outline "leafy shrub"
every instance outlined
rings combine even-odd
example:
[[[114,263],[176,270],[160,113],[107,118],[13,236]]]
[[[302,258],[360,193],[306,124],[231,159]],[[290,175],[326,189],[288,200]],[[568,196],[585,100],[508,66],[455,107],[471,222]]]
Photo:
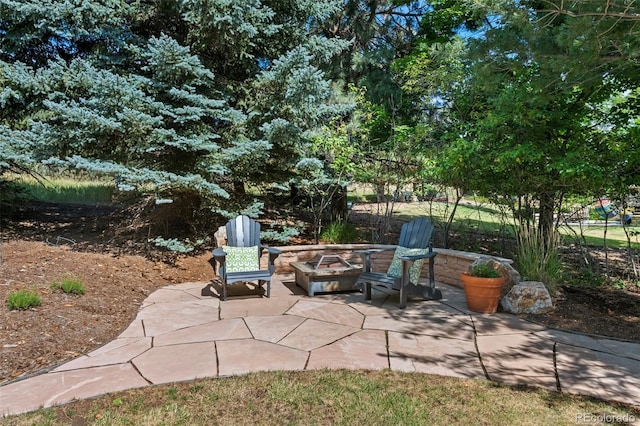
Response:
[[[54,291],[60,290],[67,294],[72,294],[81,295],[85,293],[85,289],[84,285],[80,279],[72,278],[64,278],[64,279],[52,283],[50,288]]]
[[[29,290],[19,290],[9,294],[6,299],[6,303],[10,311],[11,310],[26,310],[32,307],[39,306],[41,305],[41,300],[39,296],[34,292]]]
[[[194,243],[187,239],[185,242],[181,241],[175,238],[170,239],[166,239],[159,236],[154,239],[150,239],[147,241],[154,243],[158,247],[162,247],[172,252],[184,254],[184,253],[188,253],[194,250],[196,246],[202,244],[205,240],[199,240]]]
[[[358,237],[358,233],[354,226],[343,222],[334,222],[324,229],[319,238],[324,242],[331,244],[348,243],[352,243],[356,241]]]
[[[261,230],[260,236],[262,241],[275,241],[281,243],[285,243],[289,242],[291,238],[296,237],[300,235],[300,231],[296,228],[292,227],[283,227],[281,231],[273,230]]]
[[[476,277],[491,278],[500,278],[501,274],[497,271],[487,264],[478,264],[473,267],[471,274]]]

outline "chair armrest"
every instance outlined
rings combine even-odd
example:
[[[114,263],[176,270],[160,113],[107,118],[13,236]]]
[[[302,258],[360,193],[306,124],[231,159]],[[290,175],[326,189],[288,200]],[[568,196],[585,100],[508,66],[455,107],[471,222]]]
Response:
[[[393,250],[395,250],[395,247],[391,248],[392,247],[388,248],[371,249],[363,250],[358,250],[353,252],[354,254],[367,255],[373,254],[375,253]]]
[[[282,252],[280,249],[272,247],[267,246],[263,247],[266,248],[268,250],[269,258],[269,263],[272,264],[275,260]]]
[[[277,248],[264,245],[259,245],[260,254],[262,254],[262,251],[266,249],[269,255],[269,260],[274,259],[278,257],[282,252],[281,250]]]
[[[281,250],[273,247],[265,246],[261,246],[260,249],[267,249],[268,253],[268,267],[270,274],[274,274],[275,272],[275,260],[282,252]]]
[[[226,252],[220,247],[216,247],[212,252],[213,258],[210,259],[209,262],[213,268],[214,274],[218,275],[217,266],[219,263],[221,274],[224,268],[226,260]]]
[[[429,259],[429,287],[425,294],[427,294],[430,299],[438,300],[442,298],[442,295],[440,291],[435,289],[434,259],[438,253],[433,251],[431,245],[429,248],[429,252],[421,255],[403,255],[398,257],[402,262],[402,286],[409,284],[409,271],[411,266],[416,260],[425,259]],[[401,300],[403,296],[401,293]]]
[[[271,256],[271,254],[279,255],[283,252],[279,249],[274,247],[266,246],[262,246],[262,248],[266,248]]]
[[[354,254],[358,254],[362,257],[363,263],[363,272],[371,272],[371,255],[376,253],[380,253],[386,251],[395,250],[395,247],[391,248],[385,248],[371,249],[354,251]]]
[[[214,249],[212,253],[215,260],[221,263],[224,263],[226,259],[226,252],[220,247],[218,247]]]
[[[398,259],[403,260],[415,261],[421,259],[425,259],[434,258],[437,254],[437,252],[430,252],[425,254],[419,255],[408,255],[398,256]]]

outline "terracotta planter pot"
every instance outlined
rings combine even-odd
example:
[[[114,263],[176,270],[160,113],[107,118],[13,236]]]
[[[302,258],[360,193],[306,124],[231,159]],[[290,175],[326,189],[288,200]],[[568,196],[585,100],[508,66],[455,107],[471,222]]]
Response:
[[[505,277],[491,278],[476,277],[463,272],[461,278],[463,284],[468,308],[474,312],[485,313],[496,313],[502,289],[505,281]]]

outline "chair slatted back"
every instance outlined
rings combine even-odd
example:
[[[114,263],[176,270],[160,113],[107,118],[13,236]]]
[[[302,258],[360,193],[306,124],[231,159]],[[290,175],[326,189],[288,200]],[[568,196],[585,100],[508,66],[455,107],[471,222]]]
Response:
[[[242,247],[248,247],[260,245],[260,224],[257,222],[244,215],[240,215],[226,223],[226,233],[227,243],[229,246]]]
[[[405,223],[402,227],[398,245],[402,247],[413,248],[428,248],[431,240],[432,234],[434,228],[433,225],[429,219],[425,217],[420,217],[408,223]]]

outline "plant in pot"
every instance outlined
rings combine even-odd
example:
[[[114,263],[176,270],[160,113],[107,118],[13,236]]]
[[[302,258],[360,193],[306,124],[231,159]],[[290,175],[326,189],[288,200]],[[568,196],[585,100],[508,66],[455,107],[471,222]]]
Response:
[[[469,272],[462,272],[461,276],[461,280],[463,284],[468,308],[474,312],[485,313],[496,313],[500,297],[502,288],[505,282],[506,278],[488,264],[482,263],[474,265]]]

